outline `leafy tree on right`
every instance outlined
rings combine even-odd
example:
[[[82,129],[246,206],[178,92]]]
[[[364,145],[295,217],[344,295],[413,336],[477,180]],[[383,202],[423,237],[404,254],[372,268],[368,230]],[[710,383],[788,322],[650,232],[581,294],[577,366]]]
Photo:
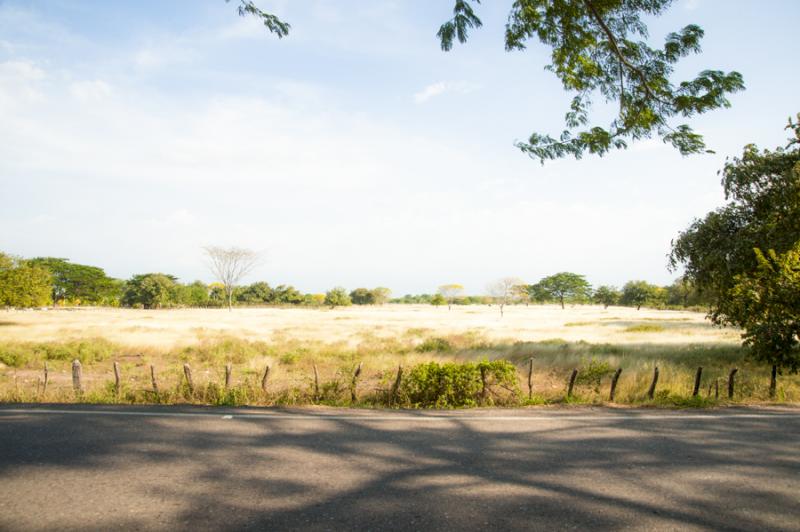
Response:
[[[796,272],[799,268],[797,250],[800,239],[800,114],[797,121],[789,120],[787,128],[793,135],[785,147],[760,151],[755,145],[747,145],[742,156],[727,161],[722,171],[722,182],[728,204],[693,222],[673,243],[670,261],[671,268],[684,267],[686,276],[710,302],[710,317],[717,324],[743,327],[745,343],[751,346],[757,358],[779,367],[796,371],[800,365],[800,350],[798,336],[798,296]]]

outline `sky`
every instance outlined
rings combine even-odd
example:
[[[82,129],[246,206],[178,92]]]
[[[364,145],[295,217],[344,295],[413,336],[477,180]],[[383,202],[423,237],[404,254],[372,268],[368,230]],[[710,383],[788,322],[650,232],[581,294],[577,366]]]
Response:
[[[448,54],[439,49],[435,31],[450,15],[453,1],[257,0],[257,5],[292,24],[290,35],[279,41],[254,19],[238,17],[235,2],[190,0],[119,2],[64,0],[0,0],[0,250],[25,257],[54,256],[103,267],[109,275],[125,279],[136,273],[166,272],[185,280],[213,280],[203,256],[203,245],[238,246],[260,251],[261,261],[247,280],[292,285],[305,292],[322,292],[332,287],[387,286],[396,294],[432,292],[443,283],[461,283],[469,293],[481,293],[496,278],[512,276],[531,282],[563,270],[584,274],[591,283],[619,285],[634,278],[666,285],[679,274],[666,269],[671,240],[694,219],[724,203],[718,170],[748,142],[770,149],[786,143],[786,119],[800,110],[796,41],[800,1],[678,0],[663,16],[649,21],[652,43],[692,22],[704,27],[703,53],[680,62],[675,78],[687,78],[704,69],[738,70],[748,89],[731,97],[732,106],[690,120],[716,154],[685,157],[655,138],[600,158],[595,156],[538,164],[512,145],[535,132],[559,134],[570,97],[547,70],[548,49],[534,41],[525,52],[504,52],[503,33],[510,2],[485,2],[477,8],[485,26]]]

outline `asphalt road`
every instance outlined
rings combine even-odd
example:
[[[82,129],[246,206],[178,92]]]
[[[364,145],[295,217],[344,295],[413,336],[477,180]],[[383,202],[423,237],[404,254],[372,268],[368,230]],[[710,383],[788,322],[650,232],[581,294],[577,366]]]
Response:
[[[800,530],[800,410],[756,409],[681,411],[585,409],[479,410],[451,412],[375,412],[336,410],[284,410],[59,406],[37,407],[10,405],[0,407],[0,530],[164,530],[246,529],[263,530],[416,530],[563,529]]]

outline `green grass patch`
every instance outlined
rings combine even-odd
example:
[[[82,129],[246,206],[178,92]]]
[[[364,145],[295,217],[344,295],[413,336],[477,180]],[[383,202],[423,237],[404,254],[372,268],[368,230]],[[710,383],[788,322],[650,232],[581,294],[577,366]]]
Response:
[[[657,324],[637,324],[625,328],[622,332],[631,333],[655,333],[662,332],[666,330],[664,326]]]

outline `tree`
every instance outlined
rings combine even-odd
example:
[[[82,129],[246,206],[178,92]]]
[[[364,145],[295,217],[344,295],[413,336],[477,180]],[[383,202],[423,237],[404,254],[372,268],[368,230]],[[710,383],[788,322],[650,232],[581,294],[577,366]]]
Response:
[[[301,304],[305,301],[303,294],[293,286],[280,284],[273,289],[273,302],[280,304],[287,304],[294,305]]]
[[[515,287],[525,284],[521,279],[514,277],[504,277],[490,284],[487,288],[487,292],[495,301],[499,305],[501,318],[503,317],[505,305],[515,302],[516,292]]]
[[[332,309],[338,306],[349,306],[353,304],[345,289],[341,287],[335,287],[326,293],[324,303]]]
[[[0,251],[0,271],[9,269],[13,268],[15,264],[15,260],[12,256]]]
[[[593,295],[593,300],[597,303],[603,304],[606,310],[608,306],[617,304],[619,302],[621,295],[618,289],[612,286],[603,285],[596,289]]]
[[[732,303],[731,292],[739,276],[754,274],[760,265],[753,249],[772,250],[779,255],[791,250],[800,238],[800,113],[797,122],[790,120],[787,128],[795,134],[785,147],[761,151],[753,144],[745,146],[743,156],[727,160],[722,171],[722,184],[728,203],[694,222],[674,240],[668,264],[674,270],[683,265],[685,277],[695,285],[702,296],[708,299],[711,309],[710,316],[715,324],[739,326],[749,318],[739,314],[742,307]]]
[[[379,305],[383,305],[384,303],[388,302],[391,296],[391,289],[384,287],[377,287],[372,290],[372,296],[375,304]]]
[[[637,310],[640,310],[641,306],[653,301],[657,295],[658,287],[641,280],[627,282],[623,287],[620,303],[627,306],[635,306]]]
[[[549,301],[552,299],[549,291],[541,283],[537,283],[525,286],[527,291],[529,300],[539,303],[544,303]]]
[[[55,303],[66,301],[80,303],[88,303],[97,304],[107,302],[118,297],[121,286],[116,280],[107,276],[103,269],[98,267],[71,263],[68,259],[49,257],[30,258],[31,263],[45,268],[51,272],[53,281],[53,289],[52,298]]]
[[[176,304],[192,307],[204,307],[208,306],[210,295],[209,287],[199,280],[185,285],[177,283],[173,289],[174,299]]]
[[[229,310],[232,310],[233,292],[237,284],[255,267],[259,260],[259,255],[255,251],[236,247],[224,248],[216,246],[207,246],[203,248],[209,260],[209,267],[213,275],[224,287]]]
[[[438,293],[447,301],[448,309],[449,311],[451,309],[451,305],[459,298],[463,295],[464,287],[459,284],[446,284],[438,287]]]
[[[150,273],[146,274],[134,275],[131,279],[127,281],[124,290],[121,301],[124,306],[141,307],[148,309],[162,308],[170,305],[174,300],[174,292],[176,284],[176,279],[174,276],[161,273]]]
[[[675,83],[671,79],[677,63],[683,57],[700,52],[700,42],[705,32],[694,23],[668,35],[662,47],[653,48],[647,43],[648,29],[643,17],[660,16],[674,0],[515,0],[512,5],[505,31],[505,47],[507,51],[525,50],[529,40],[537,39],[551,50],[550,64],[546,66],[561,82],[565,90],[575,94],[565,118],[566,129],[556,138],[534,132],[526,142],[517,142],[516,146],[532,158],[543,161],[571,155],[579,159],[585,152],[602,155],[613,149],[626,148],[629,142],[656,135],[686,155],[708,151],[701,135],[694,132],[688,124],[671,125],[675,118],[687,118],[716,109],[730,107],[727,95],[744,89],[743,77],[737,72],[704,69],[695,78]],[[442,50],[451,50],[455,40],[465,44],[470,30],[483,25],[472,7],[481,0],[455,0],[452,19],[441,25],[437,34]],[[287,34],[290,27],[275,16],[257,9],[251,1],[241,0],[239,15],[255,15],[279,38]],[[614,118],[607,127],[589,126],[589,111],[593,101],[598,98],[602,101],[617,104]]]
[[[448,302],[447,300],[442,294],[438,293],[430,297],[429,301],[431,305],[436,306],[440,306],[444,305],[449,303]]]
[[[0,306],[7,306],[20,308],[37,307],[47,305],[51,302],[52,284],[52,276],[48,270],[40,266],[23,261],[16,260],[6,255],[0,254],[0,290]]]
[[[753,274],[741,274],[736,276],[734,286],[731,292],[731,306],[737,307],[737,315],[742,317],[740,323],[745,331],[743,335],[744,343],[750,347],[755,358],[775,366],[797,372],[800,366],[800,240],[793,248],[785,253],[777,254],[773,249],[765,253],[758,249],[754,250],[758,266]]]
[[[558,300],[563,310],[565,307],[565,300],[569,299],[574,300],[584,300],[589,297],[591,290],[591,285],[586,281],[584,276],[569,272],[562,272],[543,278],[538,284],[543,291],[549,295],[549,299]]]
[[[365,288],[358,288],[352,291],[351,291],[349,296],[353,304],[359,305],[374,304],[374,295],[369,289]]]
[[[244,287],[243,287],[236,292],[236,300],[240,302],[251,304],[265,304],[273,302],[275,298],[275,291],[265,282],[256,282]]]

